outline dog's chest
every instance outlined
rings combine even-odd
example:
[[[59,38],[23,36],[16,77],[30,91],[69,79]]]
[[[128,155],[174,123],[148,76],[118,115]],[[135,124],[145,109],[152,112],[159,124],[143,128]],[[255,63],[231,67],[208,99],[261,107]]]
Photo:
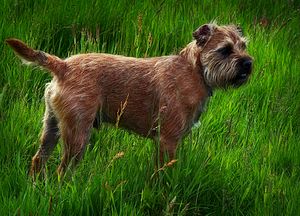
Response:
[[[204,95],[203,93],[198,96],[198,98],[197,103],[194,104],[190,106],[190,110],[192,114],[191,116],[190,123],[190,127],[199,127],[200,125],[199,119],[200,119],[201,114],[205,111],[206,105],[208,101],[210,96],[211,96],[211,92],[209,90],[204,92],[206,92]],[[203,91],[204,90],[200,91],[203,92]]]
[[[206,103],[207,105],[208,98],[201,100],[198,104],[198,105],[195,110],[194,113],[193,118],[191,124],[192,127],[199,127],[200,125],[200,118],[201,114],[205,111]]]
[[[205,111],[205,108],[208,100],[208,96],[207,98],[203,98],[200,100],[195,108],[195,110],[193,114],[191,125],[193,127],[199,127],[200,125],[200,120],[199,122],[201,114]]]

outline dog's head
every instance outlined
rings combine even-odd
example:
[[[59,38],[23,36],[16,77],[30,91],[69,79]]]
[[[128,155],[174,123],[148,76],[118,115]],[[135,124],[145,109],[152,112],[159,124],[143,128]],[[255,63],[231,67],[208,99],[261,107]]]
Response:
[[[225,88],[229,86],[239,87],[247,81],[251,73],[253,65],[253,59],[246,51],[247,41],[242,32],[241,28],[233,25],[225,26],[219,26],[215,24],[205,24],[197,29],[193,34],[195,40],[194,45],[200,51],[199,62],[203,69],[204,78],[207,84],[208,85],[213,88]]]

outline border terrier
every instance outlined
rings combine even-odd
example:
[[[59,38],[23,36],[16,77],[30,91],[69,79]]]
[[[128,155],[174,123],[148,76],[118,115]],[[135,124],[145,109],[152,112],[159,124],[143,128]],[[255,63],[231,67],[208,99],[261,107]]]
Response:
[[[204,104],[212,94],[213,90],[218,88],[225,89],[231,86],[238,87],[247,81],[252,70],[252,57],[246,53],[246,40],[243,36],[240,28],[233,25],[219,26],[213,23],[200,26],[193,34],[194,40],[181,50],[178,55],[147,58],[137,58],[98,53],[81,54],[72,56],[64,60],[44,52],[32,49],[18,39],[6,39],[8,44],[22,60],[42,67],[50,72],[53,77],[52,81],[46,85],[45,98],[46,108],[41,138],[41,145],[32,160],[31,171],[32,175],[39,173],[56,145],[61,136],[64,148],[61,163],[58,168],[59,175],[64,174],[71,161],[73,165],[78,163],[82,157],[85,148],[89,140],[92,127],[98,127],[104,122],[115,124],[149,138],[159,141],[160,160],[162,163],[166,152],[170,160],[174,158],[177,145],[185,135],[198,120],[203,109]]]

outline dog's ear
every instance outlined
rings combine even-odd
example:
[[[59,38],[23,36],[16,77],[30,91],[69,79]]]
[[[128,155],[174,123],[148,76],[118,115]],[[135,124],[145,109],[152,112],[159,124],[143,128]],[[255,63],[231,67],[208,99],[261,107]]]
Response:
[[[211,36],[213,32],[213,25],[209,24],[205,24],[200,27],[195,31],[193,32],[193,36],[196,41],[197,45],[200,46],[204,46]]]

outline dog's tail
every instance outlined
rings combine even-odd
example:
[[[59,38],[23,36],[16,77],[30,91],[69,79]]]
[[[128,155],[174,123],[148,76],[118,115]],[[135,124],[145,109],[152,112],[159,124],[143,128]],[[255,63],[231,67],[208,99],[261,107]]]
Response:
[[[11,38],[12,39],[6,39],[6,42],[25,63],[34,64],[42,67],[49,70],[53,76],[55,76],[61,79],[63,78],[66,66],[66,63],[61,59],[53,55],[51,55],[42,51],[32,49],[20,40]]]

